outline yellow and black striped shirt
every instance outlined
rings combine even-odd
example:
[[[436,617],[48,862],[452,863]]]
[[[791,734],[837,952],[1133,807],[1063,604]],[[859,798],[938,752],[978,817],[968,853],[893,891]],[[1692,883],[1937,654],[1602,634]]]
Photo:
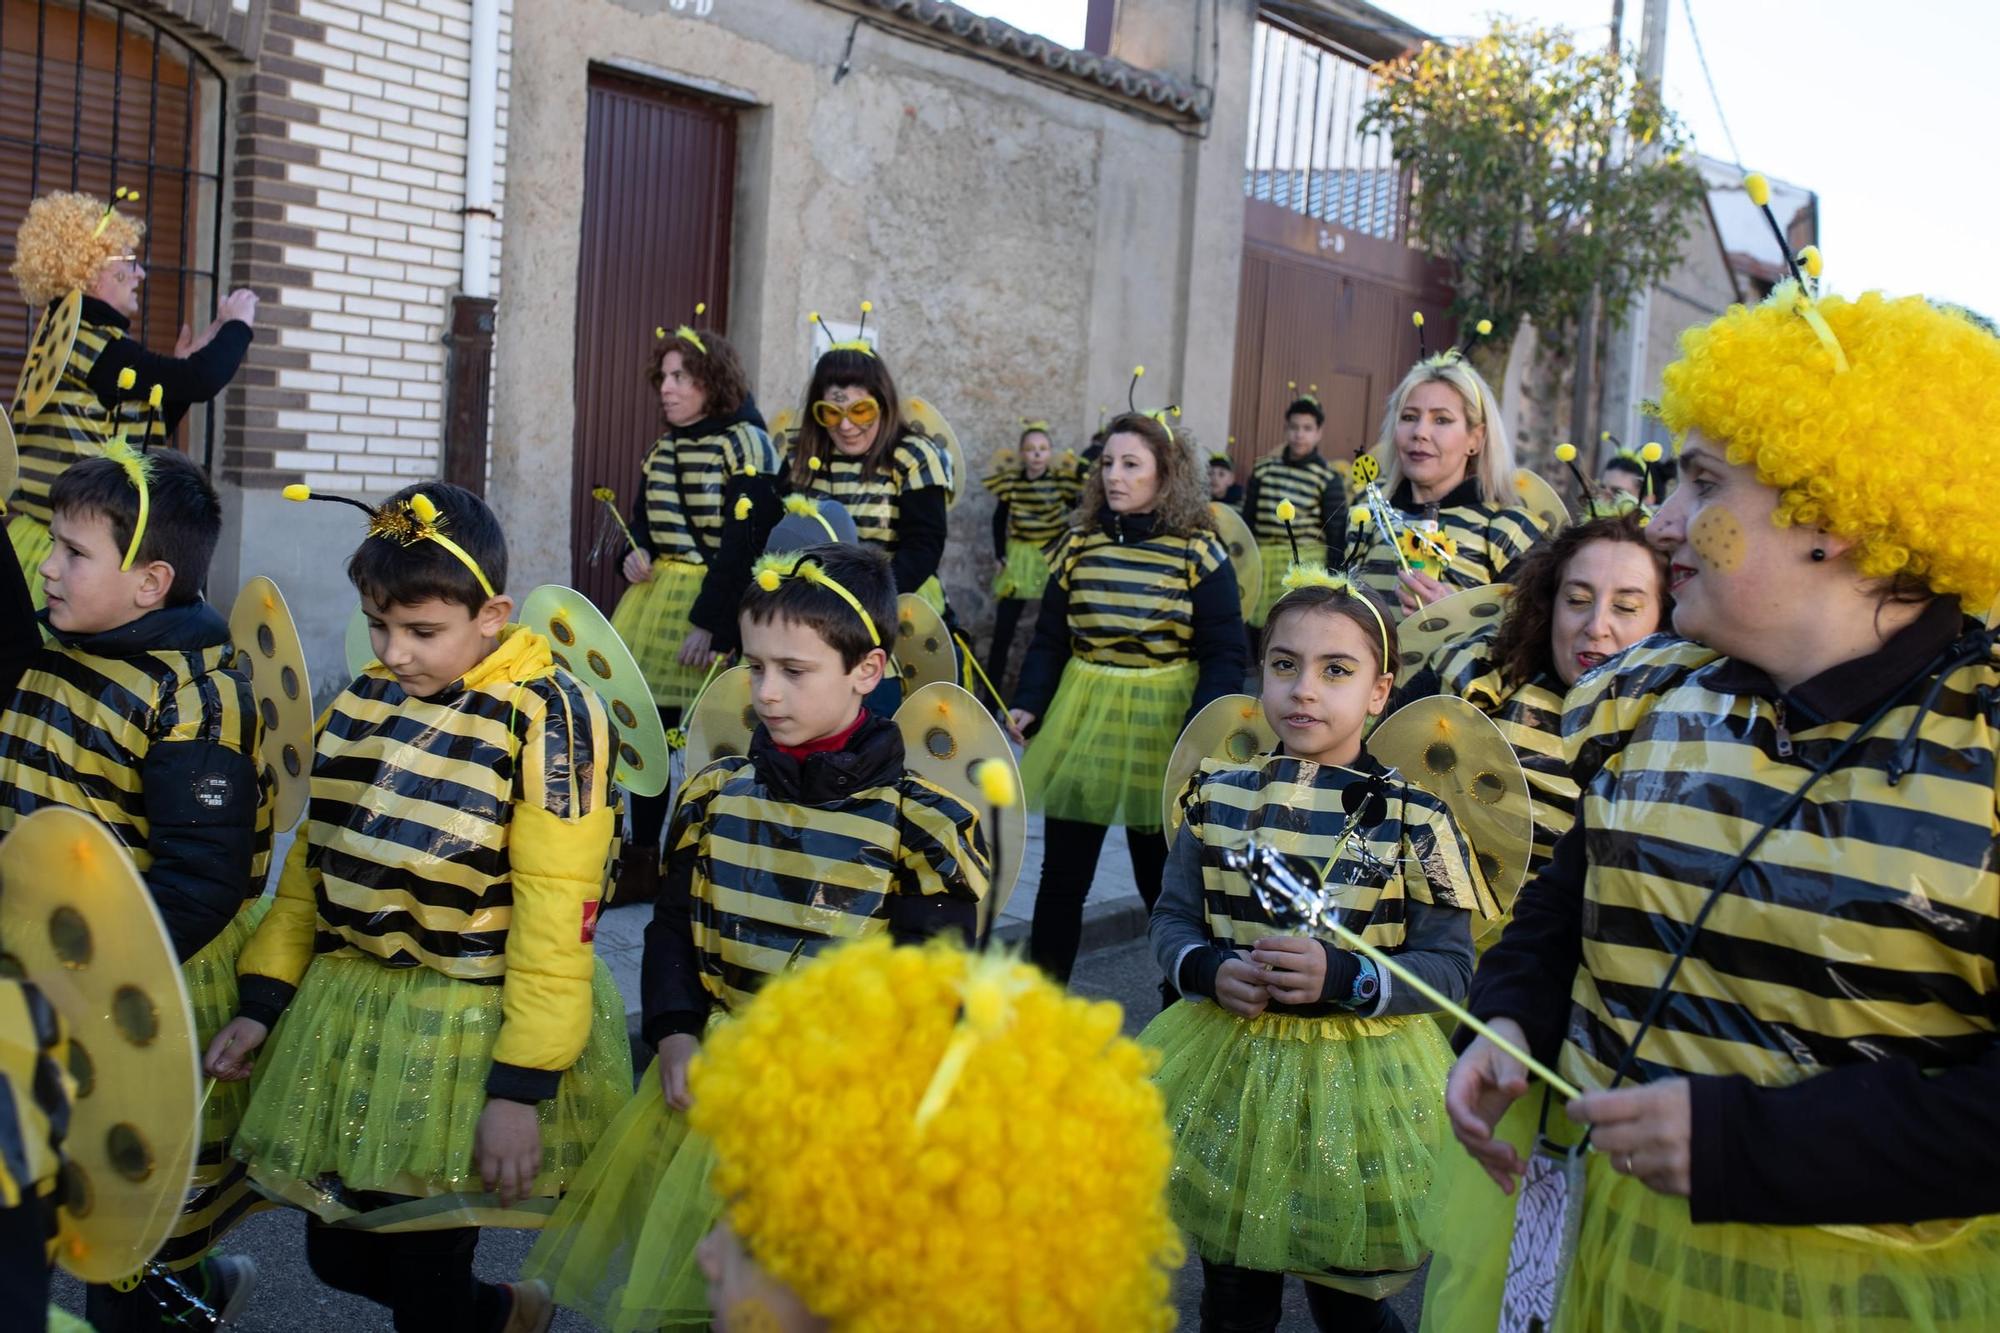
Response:
[[[318,914],[314,952],[354,950],[393,966],[423,966],[465,981],[499,981],[506,975],[509,934],[516,915],[511,831],[518,805],[573,823],[606,808],[616,733],[598,694],[553,664],[545,639],[516,626],[460,686],[428,698],[411,698],[379,663],[357,678],[329,707],[316,741],[309,809],[302,830]],[[550,930],[581,930],[582,920],[550,924]]]
[[[1439,581],[1454,590],[1503,582],[1510,567],[1545,535],[1537,517],[1525,508],[1505,506],[1480,500],[1477,480],[1471,478],[1436,506],[1416,504],[1407,480],[1388,501],[1409,525],[1448,536],[1456,546],[1456,554]],[[1342,567],[1355,572],[1361,581],[1393,607],[1398,606],[1399,573],[1401,566],[1387,536],[1377,533],[1375,523],[1356,523],[1349,531]]]
[[[11,978],[0,978],[0,1209],[14,1209],[35,1198],[45,1198],[56,1190],[62,1163],[61,1144],[68,1135],[72,1105],[78,1090],[72,1071],[72,1052],[67,1028],[57,1010],[34,984]],[[7,1264],[36,1262],[24,1256],[8,1255]]]
[[[1517,687],[1508,687],[1491,655],[1498,627],[1490,626],[1442,648],[1433,665],[1442,693],[1465,699],[1493,721],[1511,745],[1523,769],[1533,800],[1534,833],[1528,875],[1535,875],[1550,859],[1555,841],[1574,823],[1577,788],[1564,753],[1561,731],[1565,690],[1558,678],[1546,673]]]
[[[774,480],[779,466],[778,455],[767,434],[753,422],[740,420],[714,433],[680,438],[673,431],[659,437],[643,463],[643,530],[634,533],[654,556],[695,564],[710,563],[720,548],[727,482],[733,476],[758,475]]]
[[[79,810],[98,818],[129,853],[143,876],[153,868],[155,854],[151,813],[169,796],[190,796],[205,812],[238,810],[255,821],[249,880],[241,885],[241,899],[257,898],[267,875],[272,838],[274,786],[257,759],[263,731],[248,678],[230,665],[235,653],[219,616],[203,602],[151,613],[156,617],[197,626],[190,642],[210,642],[212,646],[184,649],[159,648],[116,655],[85,650],[116,634],[95,637],[76,647],[50,642],[34,656],[0,718],[0,838],[36,809],[57,806]],[[185,793],[147,790],[148,763],[157,748],[180,742],[200,743],[247,757],[257,788],[254,796],[222,786]],[[183,778],[198,785],[208,779],[190,773]]]
[[[999,503],[1007,504],[1007,539],[1045,547],[1063,534],[1070,513],[1085,485],[1080,470],[1060,471],[1053,464],[1039,477],[1031,478],[1017,465],[983,478],[983,484]]]
[[[1289,499],[1298,510],[1291,527],[1300,541],[1320,542],[1334,514],[1327,510],[1327,503],[1341,503],[1346,492],[1340,469],[1316,450],[1301,459],[1293,459],[1282,445],[1278,451],[1259,460],[1252,468],[1250,483],[1252,511],[1248,516],[1255,538],[1261,543],[1278,543],[1287,541],[1287,526],[1277,518],[1278,503]]]
[[[815,955],[830,944],[888,930],[895,897],[947,897],[975,905],[990,889],[991,859],[977,815],[957,797],[903,769],[892,781],[859,788],[827,805],[783,799],[760,780],[752,758],[734,755],[711,764],[688,782],[667,840],[670,878],[677,860],[687,868],[691,931],[703,989],[726,1008],[736,1012],[767,979],[783,971],[795,957]]]
[[[893,449],[884,467],[876,475],[869,475],[862,459],[831,453],[822,460],[823,466],[804,487],[807,493],[840,501],[855,521],[858,539],[893,555],[900,545],[900,510],[904,495],[931,488],[956,489],[949,452],[926,436],[912,433],[905,436]]]
[[[80,323],[73,347],[54,392],[39,412],[12,419],[19,455],[19,476],[15,493],[8,503],[8,512],[24,514],[45,524],[52,518],[47,499],[54,482],[72,463],[101,454],[117,428],[113,416],[87,382],[88,375],[108,343],[125,336],[120,328]],[[136,421],[128,424],[132,444],[139,445],[143,427]],[[165,435],[156,418],[148,443],[159,444]]]
[[[1831,1066],[1902,1058],[1931,1070],[1990,1057],[2000,1008],[1994,970],[2000,942],[2000,877],[1995,864],[2000,738],[1992,700],[2000,694],[2000,664],[1987,658],[1945,673],[1928,708],[1923,684],[1908,692],[1763,840],[1707,917],[1637,1058],[1638,1078],[1741,1074],[1762,1085],[1791,1084]],[[1586,843],[1581,965],[1574,979],[1563,1068],[1584,1087],[1602,1086],[1620,1061],[1670,958],[1713,887],[1762,826],[1855,732],[1858,722],[1809,715],[1804,690],[1783,695],[1762,674],[1699,646],[1660,637],[1637,646],[1572,690],[1564,722],[1566,752],[1581,788],[1579,815]],[[1939,604],[1931,630],[1947,640],[1957,623],[1955,606]]]
[[[1245,948],[1271,933],[1272,921],[1243,875],[1222,867],[1221,853],[1246,846],[1253,835],[1285,856],[1308,862],[1313,878],[1339,884],[1340,923],[1386,953],[1405,944],[1408,901],[1493,916],[1498,910],[1461,835],[1441,802],[1389,770],[1385,775],[1386,819],[1361,831],[1342,849],[1339,837],[1348,820],[1340,799],[1350,783],[1365,780],[1362,772],[1271,754],[1246,767],[1206,761],[1182,797],[1189,830],[1200,843],[1207,927],[1215,942]]]
[[[1072,656],[1101,665],[1146,668],[1174,665],[1194,658],[1194,588],[1228,562],[1227,548],[1213,531],[1150,536],[1125,542],[1098,526],[1087,532],[1069,531],[1053,549],[1049,564],[1066,595]]]

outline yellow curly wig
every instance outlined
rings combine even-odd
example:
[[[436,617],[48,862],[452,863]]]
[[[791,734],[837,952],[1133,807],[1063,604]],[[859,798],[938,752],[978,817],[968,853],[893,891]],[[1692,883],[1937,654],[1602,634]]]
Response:
[[[104,212],[104,201],[84,193],[50,192],[33,200],[16,236],[16,258],[10,270],[26,303],[37,310],[74,289],[88,288],[103,265],[116,256],[136,253],[145,225],[115,210],[100,234],[97,229]]]
[[[1849,370],[1837,373],[1832,352],[1794,308],[1796,287],[1787,283],[1757,308],[1733,307],[1717,320],[1682,334],[1681,357],[1664,370],[1660,416],[1678,438],[1695,429],[1725,448],[1731,464],[1754,464],[1761,481],[1780,490],[1776,521],[1819,528],[1856,543],[1851,556],[1863,576],[1913,575],[1940,595],[1958,595],[1974,612],[1983,612],[2000,592],[2000,532],[1991,521],[1992,498],[2000,488],[2000,457],[1992,450],[2000,425],[2000,340],[1920,297],[1825,297],[1815,304],[1843,351]]]
[[[1163,1201],[1171,1151],[1161,1098],[1148,1079],[1155,1057],[1121,1034],[1118,1006],[1069,996],[1019,959],[967,953],[948,944],[898,948],[880,936],[840,948],[769,983],[736,1021],[714,1031],[693,1066],[691,1122],[716,1148],[714,1187],[730,1203],[729,1220],[758,1261],[842,1333],[939,1330],[1170,1329],[1169,1275],[1183,1254]]]

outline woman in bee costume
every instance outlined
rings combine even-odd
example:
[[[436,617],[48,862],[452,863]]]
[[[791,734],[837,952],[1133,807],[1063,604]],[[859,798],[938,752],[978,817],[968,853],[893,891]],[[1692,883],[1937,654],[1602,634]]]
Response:
[[[1475,976],[1469,1008],[1584,1090],[1565,1108],[1482,1036],[1454,1067],[1446,1107],[1466,1155],[1446,1153],[1437,1188],[1427,1328],[1521,1327],[1554,1311],[1553,1327],[1797,1331],[1967,1330],[2000,1327],[2000,1141],[1991,1131],[2000,1089],[1996,779],[2000,779],[2000,674],[1993,633],[1977,620],[2000,596],[2000,541],[1984,498],[2000,480],[2000,460],[1963,444],[2000,433],[2000,341],[1919,297],[1814,298],[1815,255],[1792,283],[1683,336],[1681,358],[1664,371],[1660,415],[1679,441],[1682,482],[1646,530],[1669,559],[1676,628],[1694,643],[1640,645],[1570,694],[1562,730],[1581,794],[1574,823]],[[1566,1285],[1550,1258],[1565,1223],[1575,1229]],[[1527,1182],[1510,1258],[1508,1231],[1524,1169]]]
[[[213,400],[235,375],[250,344],[258,299],[248,288],[232,292],[218,304],[216,321],[197,337],[184,327],[171,356],[150,352],[130,336],[146,271],[138,256],[145,225],[120,209],[139,202],[139,192],[119,189],[110,205],[82,193],[53,192],[35,199],[19,229],[12,272],[26,305],[42,313],[9,416],[21,455],[18,483],[7,503],[9,539],[38,606],[41,600],[39,567],[50,551],[48,493],[54,478],[79,458],[100,455],[118,427],[121,404],[133,402],[135,386],[163,386],[162,410],[147,418],[145,434],[134,433],[132,442],[141,449],[170,437],[190,404]],[[126,412],[127,425],[137,425],[139,413]]]

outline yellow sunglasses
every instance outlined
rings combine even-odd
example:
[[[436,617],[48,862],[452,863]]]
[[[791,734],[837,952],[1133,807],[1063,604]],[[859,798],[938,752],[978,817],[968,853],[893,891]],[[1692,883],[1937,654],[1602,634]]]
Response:
[[[812,404],[812,412],[815,420],[823,427],[830,429],[837,427],[844,419],[859,428],[865,428],[878,420],[881,414],[881,404],[874,397],[862,397],[843,406],[827,400],[818,400]]]

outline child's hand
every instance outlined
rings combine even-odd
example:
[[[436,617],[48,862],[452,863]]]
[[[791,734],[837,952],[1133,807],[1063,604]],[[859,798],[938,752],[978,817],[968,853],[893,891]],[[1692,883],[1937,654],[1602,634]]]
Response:
[[[262,1023],[245,1017],[236,1017],[218,1032],[205,1053],[204,1069],[210,1076],[222,1081],[240,1081],[249,1077],[252,1065],[251,1057],[267,1038],[269,1029]]]
[[[487,1102],[475,1131],[474,1158],[486,1189],[497,1193],[502,1207],[509,1207],[527,1195],[541,1169],[542,1147],[536,1108],[529,1104],[494,1098]]]
[[[1252,963],[1264,970],[1264,980],[1272,999],[1285,1004],[1313,1004],[1321,1001],[1326,978],[1326,958],[1323,946],[1314,939],[1298,936],[1276,936],[1257,940],[1249,957]]]
[[[663,1039],[658,1045],[658,1064],[664,1098],[668,1106],[677,1111],[686,1112],[691,1105],[688,1077],[689,1064],[699,1048],[699,1039],[691,1034],[672,1034]]]
[[[1217,1003],[1226,1010],[1246,1018],[1253,1018],[1262,1014],[1268,1006],[1271,997],[1265,981],[1268,974],[1251,962],[1245,953],[1239,950],[1220,965],[1215,978],[1214,995]]]

